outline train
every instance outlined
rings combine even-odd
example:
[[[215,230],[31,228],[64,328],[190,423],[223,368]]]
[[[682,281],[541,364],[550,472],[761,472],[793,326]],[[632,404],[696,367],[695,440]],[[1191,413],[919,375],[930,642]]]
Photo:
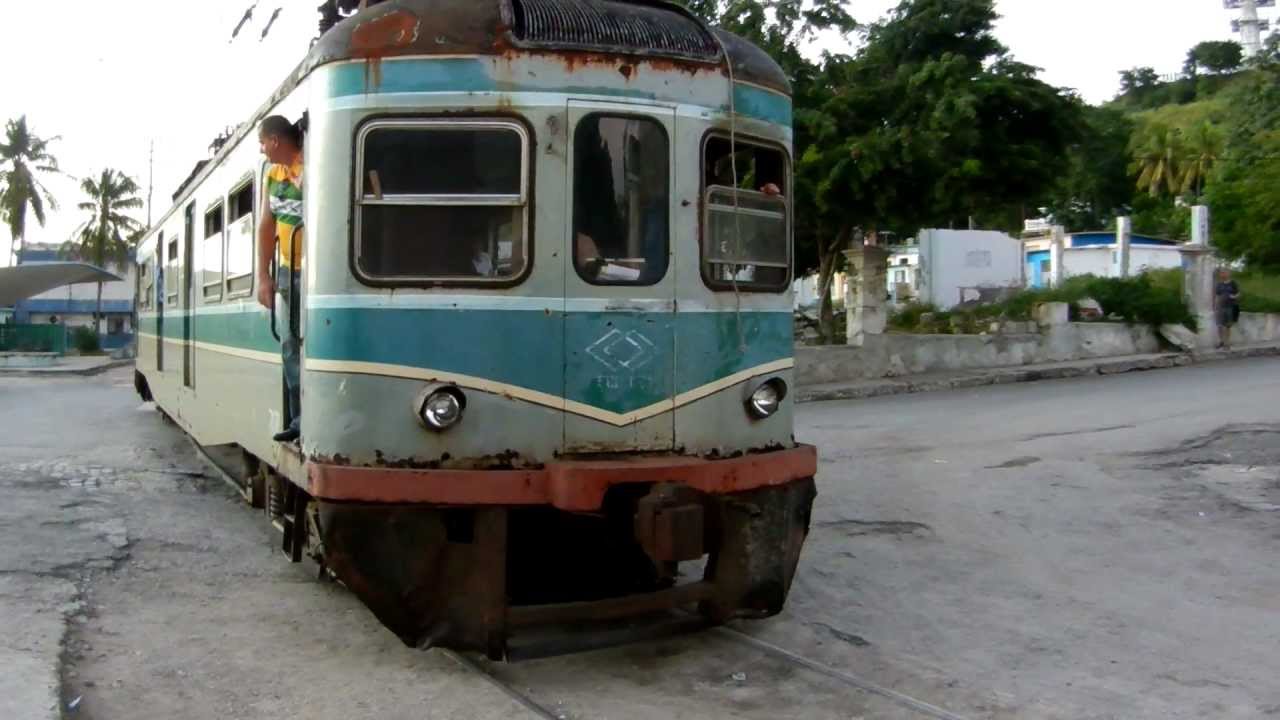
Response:
[[[280,549],[295,563],[311,557],[408,645],[477,651],[499,660],[539,628],[575,628],[677,611],[715,623],[776,615],[785,604],[806,537],[815,495],[816,449],[796,441],[793,428],[792,109],[788,77],[761,48],[659,0],[385,0],[342,20],[322,35],[287,79],[178,190],[172,206],[139,242],[137,390],[200,446],[233,452],[241,492],[280,530]],[[267,167],[258,147],[257,125],[270,114],[307,120],[302,245],[297,323],[257,303],[255,239]],[[271,439],[289,420],[279,350],[286,332],[301,342],[302,437],[295,443]]]

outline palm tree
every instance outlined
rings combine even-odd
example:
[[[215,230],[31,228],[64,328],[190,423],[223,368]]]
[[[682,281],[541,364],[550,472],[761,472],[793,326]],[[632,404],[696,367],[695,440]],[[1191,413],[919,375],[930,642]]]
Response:
[[[48,145],[59,138],[42,139],[28,131],[25,115],[18,119],[6,122],[4,143],[0,143],[0,214],[9,228],[11,236],[11,257],[17,258],[15,250],[21,249],[26,227],[27,212],[29,208],[41,226],[45,225],[46,209],[57,210],[57,203],[40,181],[38,173],[59,173],[57,161],[48,151]]]
[[[1171,195],[1177,194],[1181,186],[1182,175],[1181,160],[1185,155],[1180,131],[1161,125],[1150,125],[1143,134],[1135,137],[1132,147],[1133,159],[1129,171],[1139,174],[1137,185],[1138,189],[1147,191],[1151,197],[1157,197],[1166,192]]]
[[[91,213],[91,217],[82,224],[73,237],[64,247],[64,252],[104,268],[109,261],[121,265],[128,261],[132,245],[127,238],[140,229],[141,225],[137,220],[125,214],[126,210],[142,208],[143,202],[136,194],[141,190],[133,179],[116,170],[108,168],[103,170],[98,178],[85,178],[81,184],[81,189],[90,198],[78,205],[79,209]],[[101,334],[102,282],[97,284],[97,303],[95,313],[95,331]]]
[[[1222,132],[1210,122],[1206,121],[1192,129],[1186,144],[1186,156],[1187,162],[1184,168],[1181,190],[1184,194],[1190,192],[1194,187],[1196,199],[1201,198],[1204,183],[1217,160],[1221,157],[1225,144]]]

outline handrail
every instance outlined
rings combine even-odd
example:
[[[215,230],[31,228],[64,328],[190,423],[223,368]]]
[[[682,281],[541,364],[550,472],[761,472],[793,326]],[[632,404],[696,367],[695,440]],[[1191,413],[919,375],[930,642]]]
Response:
[[[270,304],[271,331],[274,338],[277,342],[282,341],[276,327],[276,294],[275,289],[272,290]],[[278,278],[278,261],[274,253],[269,268],[269,276],[274,284],[275,279]]]
[[[292,337],[296,340],[301,340],[300,329],[300,318],[301,314],[297,289],[297,271],[291,267],[289,274],[290,306],[289,329]],[[292,229],[290,240],[290,264],[297,264],[297,242],[298,236],[303,227],[304,223],[300,223]]]

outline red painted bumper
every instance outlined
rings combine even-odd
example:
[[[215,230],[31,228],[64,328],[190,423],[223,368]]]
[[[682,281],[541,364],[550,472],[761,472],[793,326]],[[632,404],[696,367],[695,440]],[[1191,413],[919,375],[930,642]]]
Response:
[[[815,447],[803,445],[790,449],[717,460],[685,456],[666,456],[613,460],[555,461],[538,470],[485,471],[481,470],[442,470],[354,467],[313,462],[305,463],[309,493],[318,500],[456,505],[523,506],[550,505],[566,511],[591,511],[599,509],[609,488],[616,484],[663,482],[680,483],[709,494],[726,494],[782,485],[814,476],[818,467]]]

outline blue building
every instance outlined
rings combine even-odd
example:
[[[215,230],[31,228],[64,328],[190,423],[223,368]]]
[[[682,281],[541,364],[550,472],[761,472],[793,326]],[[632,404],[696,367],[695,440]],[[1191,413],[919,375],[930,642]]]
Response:
[[[97,283],[82,283],[57,288],[21,301],[14,306],[12,321],[18,324],[51,324],[65,326],[69,331],[77,327],[94,327],[93,315],[96,307]],[[122,266],[109,264],[105,269],[123,278],[123,281],[103,283],[102,304],[103,321],[99,341],[103,349],[115,349],[132,343],[134,329],[133,320],[135,285],[134,264],[131,259]],[[30,244],[19,253],[18,265],[65,261],[54,245]]]

